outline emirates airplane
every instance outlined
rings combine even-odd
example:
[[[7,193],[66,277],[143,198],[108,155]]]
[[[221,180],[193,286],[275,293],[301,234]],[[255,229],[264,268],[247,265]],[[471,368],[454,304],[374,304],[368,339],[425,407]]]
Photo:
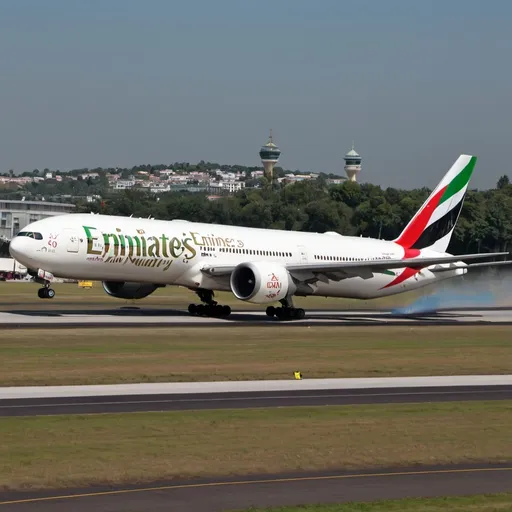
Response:
[[[396,240],[390,241],[359,237],[342,236],[334,232],[310,233],[198,223],[181,220],[168,221],[93,214],[68,214],[37,221],[27,226],[11,241],[10,252],[13,258],[27,267],[41,286],[38,294],[40,298],[53,298],[55,293],[50,284],[55,277],[101,281],[107,294],[122,299],[140,299],[167,285],[182,286],[196,292],[202,304],[188,306],[192,315],[224,317],[231,313],[229,306],[222,306],[214,300],[214,291],[231,291],[238,300],[267,305],[266,315],[284,320],[304,319],[305,311],[293,305],[293,296],[316,296],[370,299],[405,292],[447,279],[463,275],[471,268],[512,262],[466,263],[473,260],[508,255],[504,252],[498,253],[453,255],[446,252],[463,204],[464,198],[477,158],[462,154]]]

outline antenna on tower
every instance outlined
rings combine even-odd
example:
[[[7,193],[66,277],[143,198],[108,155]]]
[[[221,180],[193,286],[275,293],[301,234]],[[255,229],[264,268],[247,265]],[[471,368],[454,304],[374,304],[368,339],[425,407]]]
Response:
[[[272,142],[272,128],[270,128],[269,142]]]

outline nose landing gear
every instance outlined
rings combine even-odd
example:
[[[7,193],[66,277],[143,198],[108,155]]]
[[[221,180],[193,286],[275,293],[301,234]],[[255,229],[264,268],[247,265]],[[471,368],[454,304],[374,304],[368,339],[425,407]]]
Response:
[[[48,286],[43,287],[38,290],[38,297],[42,299],[52,299],[55,295],[55,291],[47,285]]]
[[[29,274],[34,277],[34,281],[42,285],[42,287],[38,291],[38,297],[41,299],[52,299],[55,295],[55,291],[51,287],[51,281],[54,277],[52,273],[45,271],[41,269],[38,269],[37,273],[34,271],[29,271]]]

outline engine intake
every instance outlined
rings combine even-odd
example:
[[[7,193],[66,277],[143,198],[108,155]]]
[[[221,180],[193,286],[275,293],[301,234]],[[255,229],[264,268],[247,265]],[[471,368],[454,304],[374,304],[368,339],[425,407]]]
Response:
[[[103,281],[102,285],[106,293],[111,296],[123,299],[141,299],[147,297],[161,286],[149,283],[126,282],[112,281]]]
[[[274,263],[252,262],[239,264],[231,274],[230,281],[230,286],[233,293],[237,299],[249,302],[260,304],[275,302],[286,297],[288,294],[292,294],[296,291],[296,287],[288,271],[283,267]]]

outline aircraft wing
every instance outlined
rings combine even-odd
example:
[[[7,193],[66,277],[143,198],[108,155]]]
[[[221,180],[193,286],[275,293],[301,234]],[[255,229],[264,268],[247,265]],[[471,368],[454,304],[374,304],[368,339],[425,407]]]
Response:
[[[508,265],[512,264],[512,260],[505,260],[507,261],[491,262],[477,263],[460,266],[453,266],[434,268],[428,269],[434,273],[439,273],[453,270],[456,268],[464,268],[469,269],[487,267],[492,267],[497,266]]]
[[[431,266],[471,260],[510,255],[507,251],[498,253],[487,253],[446,256],[419,258],[393,259],[385,260],[373,260],[349,262],[297,263],[299,264],[286,264],[286,269],[292,273],[299,272],[306,272],[316,274],[320,274],[345,273],[354,277],[359,276],[365,279],[369,278],[375,273],[386,273],[387,270],[406,267],[419,269]],[[213,265],[202,268],[202,271],[212,276],[221,276],[229,275],[237,267],[234,265]],[[493,262],[486,265],[488,265],[505,262]],[[453,267],[449,270],[452,270],[457,267]],[[462,266],[458,268],[466,268]]]

